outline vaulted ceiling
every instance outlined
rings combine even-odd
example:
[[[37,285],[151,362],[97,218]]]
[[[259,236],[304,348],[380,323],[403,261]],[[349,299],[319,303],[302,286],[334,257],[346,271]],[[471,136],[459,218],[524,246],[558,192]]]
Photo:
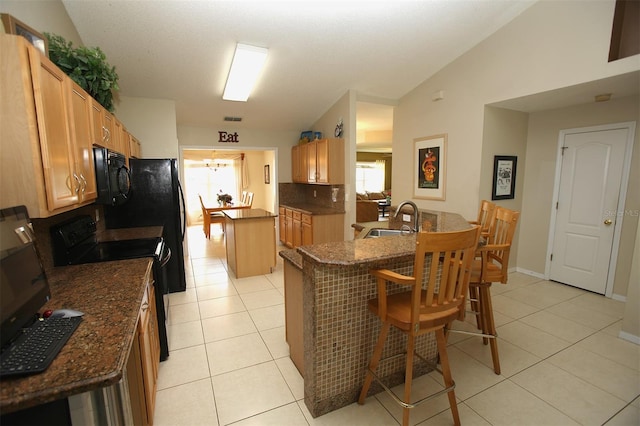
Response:
[[[85,45],[100,47],[118,71],[121,96],[167,99],[175,100],[178,124],[219,128],[225,126],[224,116],[242,117],[242,122],[232,124],[241,128],[305,131],[350,88],[369,98],[396,101],[443,67],[507,23],[532,4],[532,0],[522,0],[340,1],[207,1],[203,0],[129,1],[61,0]],[[269,54],[264,72],[247,103],[223,101],[221,97],[236,42],[246,43],[268,48]],[[371,133],[390,129],[391,109],[362,103],[358,109],[358,132],[368,132],[372,140],[383,135]]]

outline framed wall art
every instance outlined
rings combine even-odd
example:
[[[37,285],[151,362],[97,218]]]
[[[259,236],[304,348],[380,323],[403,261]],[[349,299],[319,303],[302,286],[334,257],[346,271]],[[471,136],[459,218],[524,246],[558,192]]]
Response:
[[[422,199],[441,200],[445,200],[446,170],[446,156],[447,134],[430,136],[414,139],[414,198]]]
[[[264,183],[266,184],[270,184],[270,167],[268,164],[264,166]]]
[[[20,35],[25,38],[46,56],[48,57],[48,40],[42,34],[15,18],[10,14],[2,13],[0,15],[6,34]]]
[[[515,182],[516,176],[517,156],[494,156],[493,182],[492,185],[492,200],[514,199],[515,195]]]

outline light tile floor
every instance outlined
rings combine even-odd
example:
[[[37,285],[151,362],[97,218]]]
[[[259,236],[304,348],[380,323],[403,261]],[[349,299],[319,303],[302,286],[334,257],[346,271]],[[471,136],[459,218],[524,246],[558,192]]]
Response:
[[[170,295],[169,333],[170,357],[160,365],[155,416],[155,425],[399,425],[402,412],[384,392],[369,398],[363,406],[354,404],[314,419],[304,404],[303,381],[289,357],[285,339],[282,259],[278,256],[277,270],[269,275],[239,279],[227,273],[224,240],[214,224],[211,240],[206,240],[199,225],[188,229],[187,291]],[[513,272],[506,286],[494,285],[492,289],[499,342],[502,375],[493,374],[489,347],[482,345],[480,338],[451,333],[449,350],[462,423],[484,425],[640,425],[640,346],[618,338],[624,304],[574,288]],[[453,423],[445,395],[414,408],[411,415],[412,424],[444,425]],[[415,395],[427,394],[440,386],[435,376],[429,374],[416,379],[414,387]],[[456,327],[473,328],[470,323],[458,323]]]

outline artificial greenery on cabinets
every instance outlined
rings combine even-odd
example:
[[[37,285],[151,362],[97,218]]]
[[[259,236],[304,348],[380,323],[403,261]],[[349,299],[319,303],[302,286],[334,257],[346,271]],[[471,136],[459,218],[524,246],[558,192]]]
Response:
[[[79,47],[75,48],[61,36],[48,33],[44,33],[48,40],[49,52],[49,58],[62,70],[108,111],[114,112],[113,97],[113,91],[120,90],[117,82],[119,78],[114,66],[109,65],[104,54],[99,47]]]

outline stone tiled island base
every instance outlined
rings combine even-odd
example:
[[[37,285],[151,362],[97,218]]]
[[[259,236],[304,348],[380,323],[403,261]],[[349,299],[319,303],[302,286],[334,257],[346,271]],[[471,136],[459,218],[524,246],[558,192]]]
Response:
[[[367,268],[357,266],[343,267],[314,265],[310,262],[304,262],[303,270],[304,282],[304,356],[305,372],[304,379],[305,402],[314,418],[357,401],[364,379],[367,367],[380,330],[380,320],[367,309],[367,301],[376,297],[376,285]],[[381,364],[377,374],[386,378],[386,386],[394,386],[404,382],[404,369],[406,357],[402,356]],[[407,338],[393,327],[388,336],[384,357],[404,352]],[[418,338],[417,351],[425,358],[435,360],[437,353],[434,337],[428,334]],[[412,275],[413,257],[387,266],[400,273]],[[422,362],[416,362],[415,376],[423,374],[430,369]],[[375,381],[370,394],[378,393],[382,389]]]
[[[380,330],[380,321],[367,309],[367,301],[377,296],[375,279],[369,273],[370,269],[387,268],[402,274],[412,275],[415,252],[415,234],[373,239],[363,239],[298,247],[297,253],[281,254],[284,259],[303,269],[303,313],[304,381],[305,403],[311,414],[316,417],[355,402],[363,385],[366,370]],[[428,220],[431,232],[442,232],[466,229],[470,226],[460,215],[441,212],[421,211],[422,223]],[[405,357],[401,356],[380,365],[378,372],[388,386],[394,386],[404,382]],[[388,336],[383,357],[405,352],[405,338],[403,334],[392,328]],[[417,353],[431,361],[435,361],[437,356],[435,339],[428,333],[417,340]],[[425,363],[416,359],[415,377],[431,370]],[[370,394],[378,393],[382,388],[374,382]],[[398,227],[402,224],[390,221],[390,227]],[[390,293],[400,290],[389,285]]]

